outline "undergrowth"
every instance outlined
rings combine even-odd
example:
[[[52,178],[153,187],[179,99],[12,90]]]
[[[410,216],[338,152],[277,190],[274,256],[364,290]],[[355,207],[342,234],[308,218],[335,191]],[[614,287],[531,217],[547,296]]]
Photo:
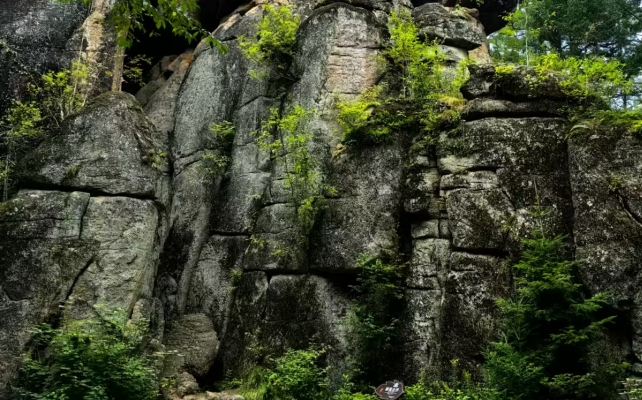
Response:
[[[19,377],[11,388],[11,399],[20,400],[85,399],[106,400],[154,400],[158,398],[159,375],[155,366],[160,355],[150,355],[146,350],[147,321],[141,320],[135,323],[130,322],[122,310],[99,312],[95,319],[67,322],[57,329],[49,325],[40,325],[34,331],[33,345],[31,350],[23,356],[22,368]]]

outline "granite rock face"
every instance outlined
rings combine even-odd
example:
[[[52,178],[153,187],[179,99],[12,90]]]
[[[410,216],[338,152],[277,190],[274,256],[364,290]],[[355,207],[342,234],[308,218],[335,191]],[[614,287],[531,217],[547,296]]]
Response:
[[[88,11],[86,7],[78,3],[67,5],[55,4],[47,0],[20,1],[2,0],[0,4],[0,72],[0,116],[5,113],[12,99],[20,98],[26,87],[27,78],[33,73],[41,74],[50,69],[54,70],[66,68],[73,56],[67,47],[76,30],[84,22]]]
[[[143,313],[142,302],[152,302],[155,276],[164,234],[164,183],[168,178],[146,160],[147,149],[155,148],[164,151],[157,139],[156,130],[131,95],[108,93],[99,97],[81,112],[69,119],[57,133],[52,133],[22,161],[16,172],[22,190],[12,199],[0,205],[0,280],[3,322],[0,326],[0,392],[14,372],[25,344],[29,341],[31,328],[42,321],[54,322],[61,318],[85,318],[94,312],[94,304],[113,309],[119,308],[131,313],[136,309]],[[66,310],[60,315],[59,306],[64,305]]]
[[[192,53],[165,60],[154,79],[137,97],[112,92],[100,96],[48,137],[22,161],[17,170],[19,193],[0,207],[0,382],[6,383],[15,371],[33,323],[84,317],[98,304],[124,308],[135,318],[151,318],[154,338],[182,355],[166,367],[181,378],[182,396],[207,396],[191,394],[210,377],[247,371],[262,356],[277,356],[290,347],[328,346],[327,357],[338,379],[345,368],[346,337],[343,321],[350,308],[357,261],[362,254],[406,261],[405,306],[396,316],[401,320],[397,379],[414,380],[424,371],[442,374],[452,358],[461,360],[463,369],[477,370],[481,348],[498,333],[496,299],[511,292],[510,264],[520,255],[522,241],[536,225],[530,210],[539,205],[553,210],[542,224],[550,235],[568,235],[588,288],[594,292],[608,290],[618,294],[618,309],[631,315],[630,346],[622,349],[633,362],[642,356],[642,295],[639,290],[642,213],[639,176],[642,169],[642,147],[635,137],[599,132],[567,138],[569,124],[561,104],[569,104],[554,76],[535,89],[526,78],[534,72],[525,68],[498,76],[492,66],[471,67],[471,79],[462,91],[468,100],[458,128],[440,133],[435,148],[410,149],[404,132],[387,144],[346,150],[336,118],[336,98],[353,98],[382,79],[376,61],[386,37],[386,15],[391,9],[412,8],[418,23],[427,37],[444,39],[450,62],[462,59],[485,46],[484,12],[511,9],[510,1],[486,1],[479,11],[454,9],[450,2],[291,0],[302,19],[293,60],[285,76],[251,77],[252,66],[240,51],[238,36],[253,35],[264,10],[260,5],[228,19],[214,34],[230,49],[226,55],[201,43]],[[334,188],[309,232],[297,226],[296,204],[286,190],[283,168],[255,143],[255,133],[274,108],[286,110],[298,105],[315,112],[303,128],[313,136],[307,145],[321,181]],[[235,127],[226,172],[216,175],[206,173],[207,154],[216,144],[209,126],[228,121]],[[57,310],[63,301],[71,304],[61,316]]]

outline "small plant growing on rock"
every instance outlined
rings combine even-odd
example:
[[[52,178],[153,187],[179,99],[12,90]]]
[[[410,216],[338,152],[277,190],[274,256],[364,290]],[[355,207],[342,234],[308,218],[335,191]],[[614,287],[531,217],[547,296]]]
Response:
[[[264,77],[270,73],[274,73],[281,77],[286,77],[288,67],[294,54],[294,48],[296,37],[300,24],[300,17],[294,14],[291,8],[287,6],[275,6],[266,3],[263,7],[264,13],[257,27],[256,37],[250,38],[243,36],[239,37],[240,46],[245,56],[258,68],[251,71],[252,76],[256,78]]]
[[[11,390],[14,399],[92,399],[117,400],[152,400],[158,398],[158,376],[154,364],[156,359],[145,352],[146,321],[142,320],[136,323],[129,322],[122,310],[111,312],[103,312],[95,319],[71,322],[65,322],[61,328],[55,329],[48,325],[41,325],[35,329],[34,348],[23,356],[23,366],[17,381]]]
[[[234,142],[235,128],[233,124],[227,120],[223,122],[211,125],[209,129],[211,135],[210,140],[209,149],[205,151],[202,160],[202,167],[206,174],[212,176],[219,176],[225,172],[230,161],[230,153]]]
[[[50,71],[42,75],[38,81],[27,85],[27,100],[22,101],[14,100],[10,109],[4,119],[0,121],[0,146],[5,148],[5,158],[3,162],[4,169],[2,173],[3,201],[7,200],[10,183],[11,169],[21,155],[30,148],[32,144],[38,140],[46,129],[58,129],[67,117],[79,111],[86,103],[89,97],[90,78],[90,70],[87,64],[75,59],[71,64],[70,68],[58,72]]]
[[[270,115],[262,125],[261,130],[255,133],[255,141],[262,150],[268,151],[273,159],[283,167],[285,180],[284,186],[287,191],[289,199],[297,208],[298,225],[301,229],[303,235],[307,235],[316,221],[317,214],[325,207],[325,200],[324,193],[328,190],[332,192],[332,188],[328,188],[323,182],[318,163],[310,153],[308,147],[313,138],[312,134],[306,131],[307,125],[314,112],[297,105],[281,114],[278,108],[271,109]]]
[[[340,99],[337,104],[339,122],[343,129],[345,144],[375,144],[388,140],[393,132],[422,132],[426,135],[430,135],[443,126],[456,125],[459,120],[459,112],[465,102],[459,91],[467,79],[468,75],[467,67],[471,61],[462,61],[457,68],[446,67],[446,57],[436,42],[430,42],[420,36],[419,30],[408,10],[391,13],[388,26],[390,40],[382,52],[382,60],[386,74],[385,82],[374,88],[366,90],[356,99]]]

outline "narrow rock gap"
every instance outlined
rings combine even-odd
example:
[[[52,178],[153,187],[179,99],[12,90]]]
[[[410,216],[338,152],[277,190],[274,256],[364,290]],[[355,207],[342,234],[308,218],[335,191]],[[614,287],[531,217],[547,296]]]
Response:
[[[502,258],[506,258],[510,256],[510,254],[508,251],[499,249],[473,249],[456,247],[453,243],[452,253],[458,252],[460,253],[464,253],[472,255],[489,256]]]
[[[41,183],[31,183],[30,185],[22,186],[20,190],[47,191],[65,192],[70,193],[75,192],[88,193],[92,197],[117,197],[128,198],[151,201],[158,201],[159,199],[153,196],[141,194],[125,193],[109,193],[93,188],[77,188],[72,186],[56,185]]]
[[[508,111],[504,112],[499,111],[497,112],[485,112],[479,116],[475,115],[472,117],[466,117],[464,122],[474,122],[492,118],[497,119],[510,119],[541,118],[560,118],[559,114],[552,112],[543,112],[539,111],[535,113],[525,111],[523,112],[512,112]]]
[[[75,278],[67,293],[63,302],[63,305],[69,300],[80,279],[88,269],[94,262],[95,258],[92,256],[86,264],[79,272]]]
[[[630,218],[635,222],[642,227],[642,217],[636,215],[630,207],[625,197],[618,193],[617,196],[623,208]]]

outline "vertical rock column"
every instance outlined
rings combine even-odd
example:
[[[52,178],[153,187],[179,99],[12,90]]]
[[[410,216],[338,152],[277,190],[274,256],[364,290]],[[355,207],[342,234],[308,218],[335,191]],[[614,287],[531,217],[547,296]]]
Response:
[[[438,230],[436,221],[414,230],[416,236],[422,234],[449,239],[440,242],[433,238],[430,246],[415,240],[415,255],[429,254],[428,260],[438,258],[438,262],[431,261],[431,270],[439,271],[441,296],[439,303],[435,302],[440,323],[440,361],[444,367],[453,359],[461,360],[463,369],[475,371],[481,359],[479,352],[496,334],[496,299],[510,295],[510,265],[519,255],[522,240],[535,228],[543,228],[547,235],[572,234],[573,208],[568,169],[566,136],[567,124],[563,114],[563,95],[559,87],[529,88],[527,77],[532,71],[517,68],[509,77],[498,76],[492,66],[471,67],[471,79],[462,91],[469,101],[462,114],[464,122],[455,130],[442,133],[437,149],[437,166],[440,176],[438,197],[442,207]],[[535,220],[530,211],[537,206],[549,207],[552,212],[542,220]]]
[[[403,331],[404,377],[417,380],[423,371],[437,375],[441,372],[443,357],[448,358],[442,342],[443,331],[448,329],[448,317],[445,309],[449,296],[447,292],[448,279],[453,280],[451,262],[457,264],[456,274],[463,276],[468,269],[465,264],[488,261],[480,257],[474,261],[464,260],[455,252],[457,244],[452,244],[451,227],[447,198],[450,190],[459,188],[453,181],[452,171],[445,168],[431,147],[411,146],[407,159],[401,227],[406,243],[402,243],[402,248],[410,253],[409,271],[406,283],[407,308],[403,320],[405,324]],[[414,9],[413,14],[422,34],[429,40],[438,40],[442,51],[446,55],[448,64],[456,67],[459,61],[481,52],[486,41],[484,29],[477,19],[477,11],[463,8],[457,11],[436,3],[429,3]],[[477,189],[497,187],[497,179],[491,171],[477,171],[470,177],[461,179],[469,183],[466,187]],[[464,285],[460,290],[475,290]],[[478,284],[477,280],[467,278],[471,283]]]

